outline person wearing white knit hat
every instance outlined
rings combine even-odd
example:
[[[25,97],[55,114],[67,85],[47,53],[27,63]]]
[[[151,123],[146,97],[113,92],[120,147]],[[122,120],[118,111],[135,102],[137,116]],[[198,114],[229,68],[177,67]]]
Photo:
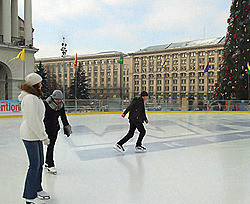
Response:
[[[42,78],[39,74],[35,73],[32,73],[28,74],[25,78],[26,83],[32,85],[32,86],[39,83],[40,82],[42,82]]]
[[[18,97],[19,101],[21,101],[21,107],[23,118],[22,123],[20,127],[20,135],[26,149],[29,161],[29,166],[26,178],[23,196],[27,203],[42,203],[39,199],[49,199],[50,195],[44,191],[41,184],[42,182],[42,176],[44,161],[43,144],[48,145],[50,141],[44,127],[43,120],[45,112],[45,108],[42,98],[43,94],[41,89],[42,87],[42,77],[35,73],[31,73],[26,76],[25,81],[27,83],[20,84],[21,93]]]

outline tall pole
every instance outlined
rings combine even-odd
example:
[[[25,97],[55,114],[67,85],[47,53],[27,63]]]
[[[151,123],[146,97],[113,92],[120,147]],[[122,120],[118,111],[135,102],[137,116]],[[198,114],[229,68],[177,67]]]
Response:
[[[63,59],[63,99],[65,102],[65,66],[66,68],[65,59],[67,51],[67,44],[65,42],[65,38],[63,37],[62,47],[61,48],[62,56],[61,56]]]
[[[75,110],[77,113],[77,77],[79,76],[77,74],[78,68],[76,64],[75,71]]]
[[[247,96],[248,100],[250,100],[249,91],[249,74],[247,74],[248,76],[248,98]]]

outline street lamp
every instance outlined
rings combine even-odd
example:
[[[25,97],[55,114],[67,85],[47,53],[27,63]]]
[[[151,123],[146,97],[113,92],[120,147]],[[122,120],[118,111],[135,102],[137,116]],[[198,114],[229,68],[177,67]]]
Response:
[[[64,65],[63,70],[63,99],[65,102],[65,69],[66,65],[64,60],[66,56],[67,50],[67,44],[65,43],[65,39],[63,36],[63,40],[61,50],[62,54],[61,56],[63,59],[63,67]]]

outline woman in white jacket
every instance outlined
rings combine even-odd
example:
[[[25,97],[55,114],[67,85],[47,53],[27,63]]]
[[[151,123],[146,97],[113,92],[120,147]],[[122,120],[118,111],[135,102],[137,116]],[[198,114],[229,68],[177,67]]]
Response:
[[[35,73],[30,73],[32,74],[27,75],[25,79],[26,83],[20,85],[22,91],[18,98],[21,102],[21,108],[23,116],[23,120],[20,129],[20,135],[26,148],[29,161],[29,166],[26,178],[23,196],[27,203],[44,203],[39,199],[49,199],[50,195],[44,191],[41,184],[42,182],[42,174],[44,161],[43,146],[42,140],[46,146],[49,144],[49,139],[45,132],[45,128],[43,122],[45,110],[44,104],[41,98],[43,94],[41,89],[42,85],[41,83],[42,79],[41,76]]]

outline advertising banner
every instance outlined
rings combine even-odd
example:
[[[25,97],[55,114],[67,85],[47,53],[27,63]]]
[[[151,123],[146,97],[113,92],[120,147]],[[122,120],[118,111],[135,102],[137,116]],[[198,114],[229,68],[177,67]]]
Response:
[[[17,100],[0,100],[0,114],[9,113],[15,113],[20,112],[21,108],[20,107],[19,101]]]

